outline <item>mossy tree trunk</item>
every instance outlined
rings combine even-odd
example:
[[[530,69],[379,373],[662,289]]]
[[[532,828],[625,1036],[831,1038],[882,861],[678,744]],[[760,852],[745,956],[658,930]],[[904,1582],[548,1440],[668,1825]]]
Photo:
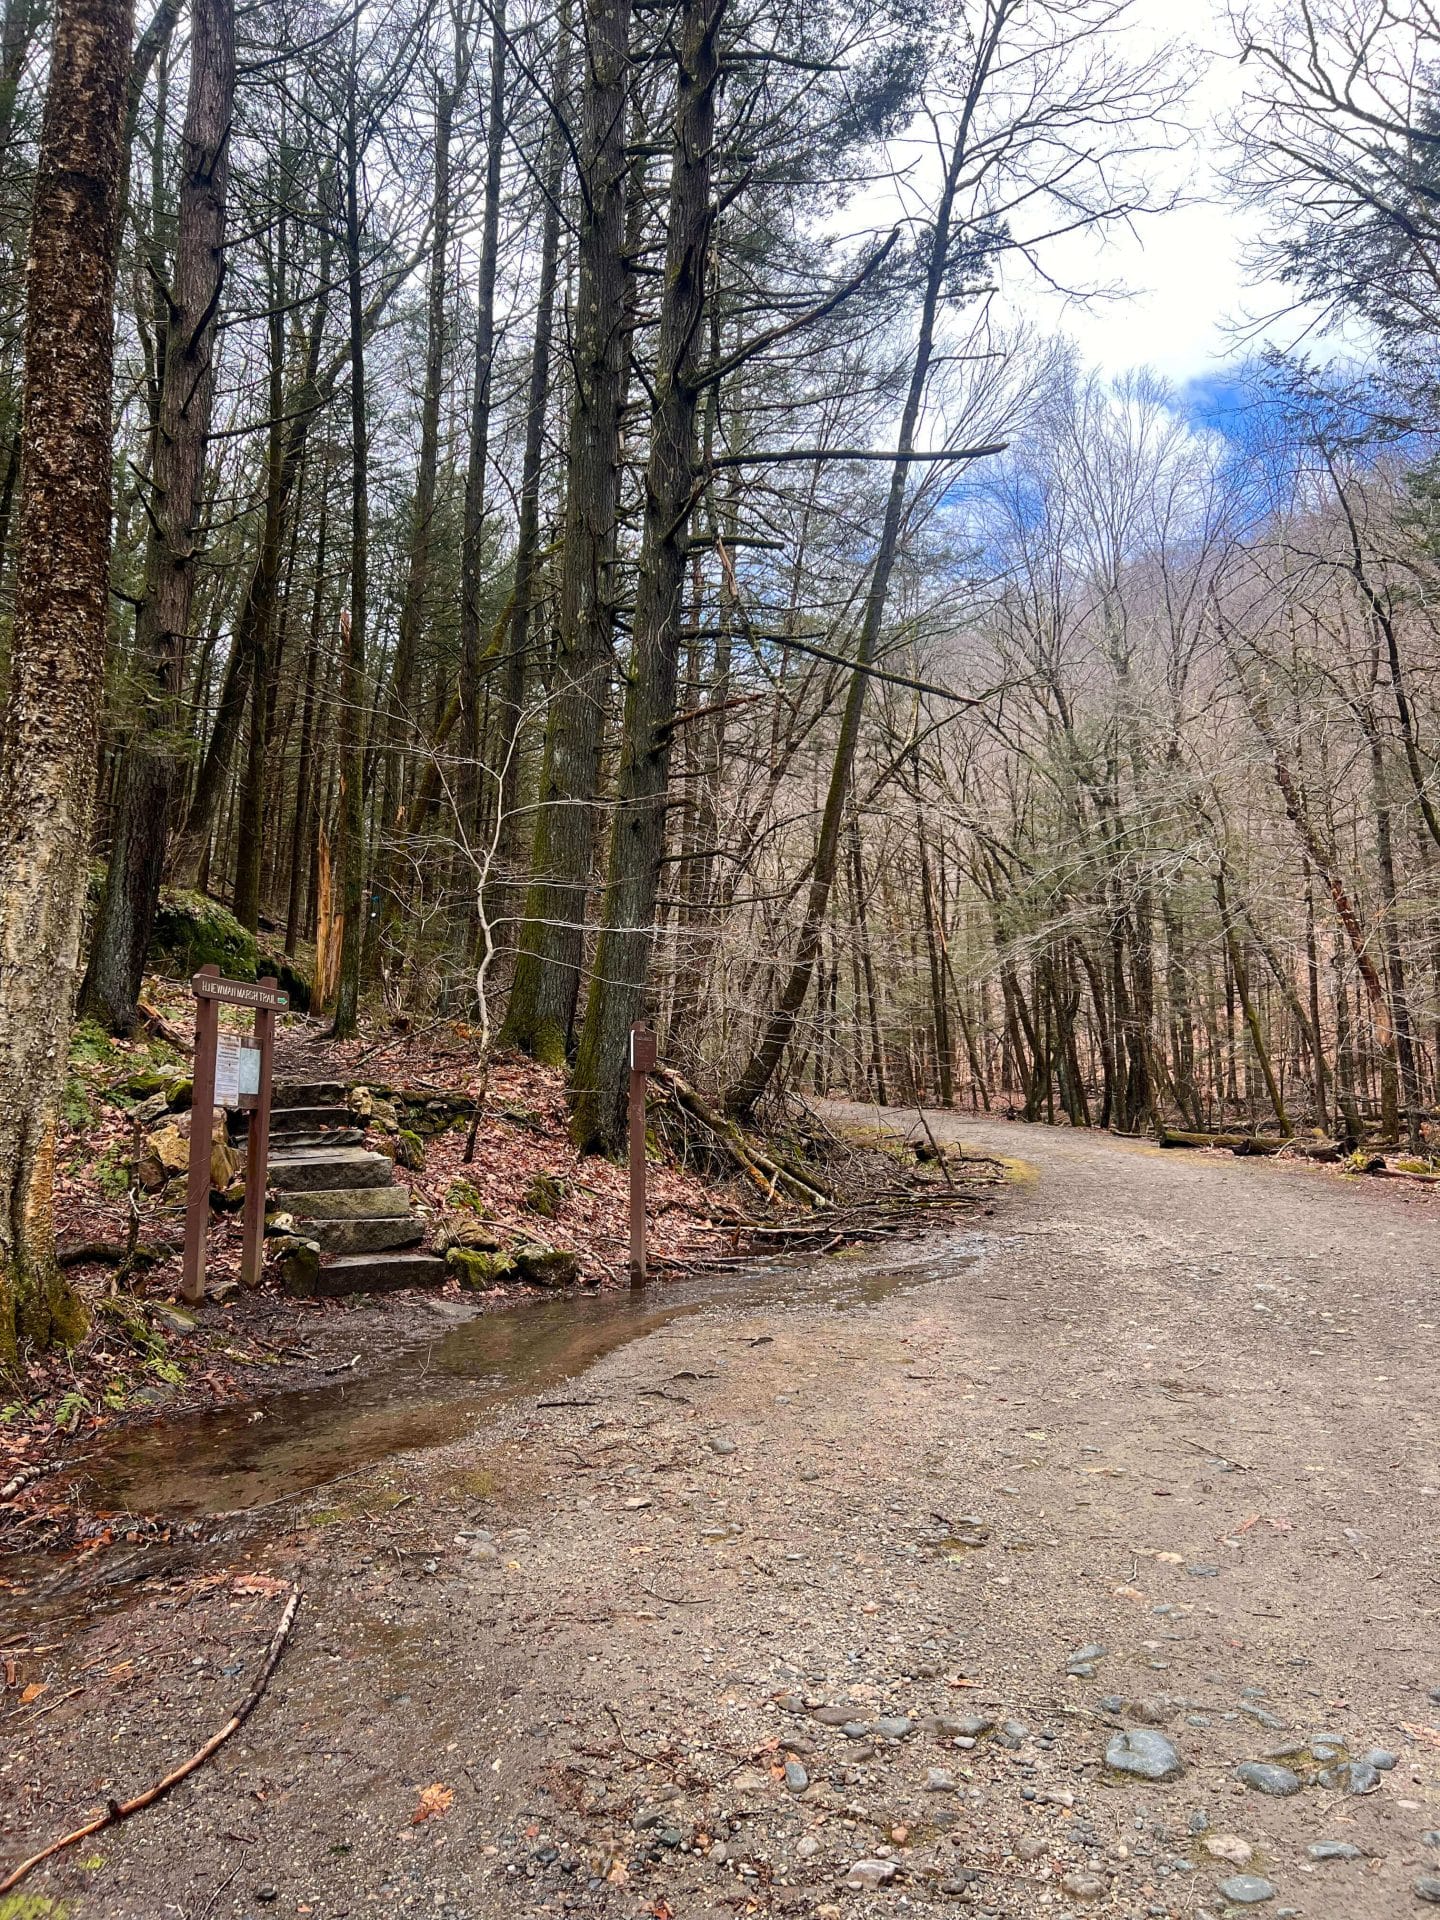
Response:
[[[5,788],[0,793],[0,1366],[14,1366],[23,1350],[76,1336],[83,1324],[78,1303],[56,1266],[53,1205],[55,1142],[84,900],[105,657],[111,490],[112,337],[121,128],[130,53],[131,15],[127,0],[58,0],[30,236],[22,433],[23,455],[11,680],[0,739]]]
[[[562,1063],[570,1045],[579,990],[594,842],[594,821],[615,620],[615,552],[619,454],[628,339],[625,222],[628,164],[625,138],[632,0],[591,0],[585,11],[587,62],[582,111],[581,165],[584,203],[579,236],[573,355],[574,392],[571,412],[557,648],[544,747],[532,869],[503,1039],[548,1063]]]

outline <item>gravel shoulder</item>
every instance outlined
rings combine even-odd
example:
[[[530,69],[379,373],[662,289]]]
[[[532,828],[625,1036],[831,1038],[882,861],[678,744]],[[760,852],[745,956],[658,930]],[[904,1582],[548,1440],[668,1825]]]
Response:
[[[717,1305],[670,1319],[538,1399],[506,1408],[459,1442],[357,1476],[202,1578],[179,1568],[54,1652],[45,1693],[0,1724],[0,1795],[7,1857],[62,1830],[113,1792],[136,1792],[220,1725],[253,1671],[291,1578],[306,1588],[294,1642],[248,1727],[174,1796],[27,1882],[77,1920],[422,1913],[463,1920],[569,1913],[684,1920],[773,1912],[831,1920],[879,1914],[1190,1916],[1251,1911],[1335,1920],[1396,1920],[1440,1892],[1440,1663],[1435,1556],[1440,1489],[1435,1199],[1306,1169],[1180,1153],[1104,1137],[931,1115],[937,1133],[1020,1163],[985,1233],[836,1258],[852,1299]],[[1302,1784],[1278,1798],[1236,1779],[1246,1761],[1282,1769]],[[1154,1782],[1105,1764],[1131,1755],[1170,1772]]]

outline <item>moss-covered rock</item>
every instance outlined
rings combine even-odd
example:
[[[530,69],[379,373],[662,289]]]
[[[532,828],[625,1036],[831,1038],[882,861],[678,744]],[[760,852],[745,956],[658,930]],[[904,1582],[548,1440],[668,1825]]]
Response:
[[[403,1128],[396,1133],[394,1145],[394,1156],[399,1165],[408,1171],[419,1172],[424,1170],[426,1158],[425,1144],[417,1133]]]
[[[318,1281],[321,1251],[318,1241],[298,1236],[276,1238],[267,1242],[267,1253],[275,1260],[283,1286],[295,1298],[313,1297]]]
[[[464,1289],[487,1290],[514,1274],[517,1262],[503,1250],[481,1250],[453,1244],[446,1251],[446,1263]]]
[[[446,1196],[447,1205],[470,1212],[478,1218],[489,1218],[489,1210],[478,1191],[470,1180],[460,1176],[451,1184]]]
[[[164,1092],[171,1076],[160,1070],[151,1068],[135,1072],[122,1082],[119,1089],[122,1093],[136,1100],[144,1100]]]
[[[549,1289],[559,1289],[575,1285],[580,1277],[578,1256],[574,1252],[537,1244],[517,1246],[513,1251],[513,1262],[518,1275],[525,1283]]]
[[[456,1127],[467,1127],[473,1111],[473,1098],[467,1094],[407,1094],[402,1092],[395,1096],[404,1108],[404,1123],[413,1130],[429,1135],[436,1135]]]
[[[218,965],[223,976],[245,980],[256,979],[258,955],[255,937],[220,903],[196,892],[168,891],[162,895],[149,955],[149,964],[173,976],[188,978],[205,965]]]
[[[568,1194],[568,1184],[562,1177],[542,1172],[536,1175],[530,1183],[523,1197],[523,1203],[528,1210],[548,1219],[554,1219]]]

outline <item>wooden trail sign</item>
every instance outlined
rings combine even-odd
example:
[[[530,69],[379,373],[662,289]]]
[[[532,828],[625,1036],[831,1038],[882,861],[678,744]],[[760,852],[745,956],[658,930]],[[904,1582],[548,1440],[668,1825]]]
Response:
[[[288,1007],[288,994],[280,991],[273,976],[254,984],[219,977],[218,968],[206,967],[191,978],[192,991],[198,997],[241,1007],[281,1011]]]
[[[258,1286],[261,1269],[276,1012],[289,1005],[274,976],[252,983],[224,979],[214,965],[197,972],[191,983],[196,998],[195,1043],[182,1293],[186,1302],[197,1303],[204,1298],[206,1233],[208,1229],[213,1116],[216,1105],[250,1111],[246,1158],[241,1280],[248,1287]],[[218,1027],[221,1003],[255,1009],[253,1036],[221,1035]]]

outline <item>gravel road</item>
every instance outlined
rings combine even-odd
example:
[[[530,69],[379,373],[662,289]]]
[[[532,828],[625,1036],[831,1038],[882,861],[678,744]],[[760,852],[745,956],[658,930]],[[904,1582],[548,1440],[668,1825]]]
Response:
[[[218,1726],[254,1665],[282,1596],[254,1576],[306,1584],[295,1641],[248,1728],[176,1795],[28,1882],[78,1920],[432,1914],[443,1920],[527,1920],[546,1913],[685,1920],[770,1912],[835,1920],[883,1915],[1305,1916],[1305,1920],[1393,1920],[1440,1903],[1440,1636],[1437,1626],[1437,1204],[1430,1193],[1303,1168],[1163,1151],[1136,1142],[935,1115],[936,1132],[1017,1163],[985,1231],[831,1261],[839,1292],[734,1299],[670,1319],[447,1447],[405,1456],[318,1499],[222,1578],[157,1580],[138,1606],[97,1620],[60,1658],[48,1717],[11,1720],[0,1778],[26,1839],[46,1838],[112,1791],[133,1792]]]

